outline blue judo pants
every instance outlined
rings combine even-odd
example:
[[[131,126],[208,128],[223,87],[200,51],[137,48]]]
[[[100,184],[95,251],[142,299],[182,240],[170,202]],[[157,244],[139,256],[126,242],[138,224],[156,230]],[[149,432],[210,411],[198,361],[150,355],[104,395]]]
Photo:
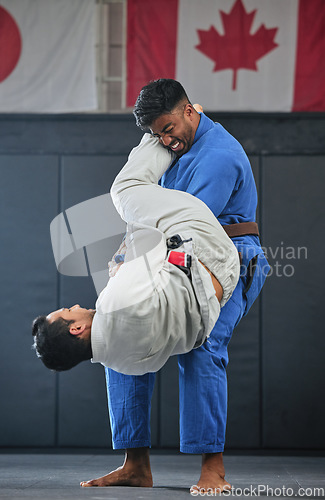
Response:
[[[226,369],[228,362],[228,354],[227,349],[233,330],[243,316],[246,304],[246,299],[243,292],[245,287],[245,278],[241,277],[238,284],[231,297],[222,309],[218,320],[207,341],[200,347],[178,357],[179,371],[180,450],[185,453],[207,453],[220,452],[224,451],[227,412],[227,382]],[[109,411],[112,434],[113,449],[121,449],[141,447],[150,447],[150,418],[151,400],[155,378],[155,373],[150,373],[140,376],[123,375],[106,367],[106,375]]]

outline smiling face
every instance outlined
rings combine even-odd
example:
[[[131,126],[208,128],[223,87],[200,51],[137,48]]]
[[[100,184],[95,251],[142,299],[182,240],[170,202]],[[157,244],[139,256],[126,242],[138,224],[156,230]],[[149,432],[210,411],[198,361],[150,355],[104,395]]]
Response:
[[[150,126],[151,133],[158,138],[161,144],[175,153],[179,157],[188,152],[193,143],[195,135],[200,119],[200,116],[189,102],[178,106],[169,113],[159,116]]]
[[[91,327],[93,318],[96,311],[93,309],[82,308],[77,304],[70,308],[63,308],[55,311],[47,315],[46,319],[51,323],[56,320],[60,318],[72,322],[69,328],[70,333],[74,335],[78,335],[83,338],[88,338],[90,335]]]

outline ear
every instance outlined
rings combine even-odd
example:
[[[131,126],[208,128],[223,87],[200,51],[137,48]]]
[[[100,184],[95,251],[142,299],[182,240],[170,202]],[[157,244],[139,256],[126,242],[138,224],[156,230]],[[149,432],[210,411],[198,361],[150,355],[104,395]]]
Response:
[[[187,103],[184,110],[184,116],[192,120],[194,116],[194,114],[196,114],[195,108],[189,103]]]
[[[69,332],[73,335],[78,335],[82,334],[85,330],[87,326],[86,324],[74,323],[70,326]]]

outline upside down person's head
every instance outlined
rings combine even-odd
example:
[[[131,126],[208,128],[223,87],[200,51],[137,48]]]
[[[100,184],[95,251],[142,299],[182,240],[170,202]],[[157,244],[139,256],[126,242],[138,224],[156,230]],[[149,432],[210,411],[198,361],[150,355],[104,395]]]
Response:
[[[43,362],[46,367],[52,370],[59,371],[69,370],[81,362],[92,358],[91,341],[91,327],[95,311],[96,310],[81,308],[78,304],[70,308],[63,308],[53,312],[45,316],[39,316],[34,320],[32,328],[32,333],[34,337],[34,347],[38,356]]]
[[[196,130],[200,121],[200,116],[190,102],[183,86],[177,81],[170,79],[160,79],[151,82],[142,89],[137,99],[134,110],[137,125],[144,130],[150,130],[153,135],[157,137],[163,146],[171,150],[179,157],[188,152],[192,145],[194,140]]]

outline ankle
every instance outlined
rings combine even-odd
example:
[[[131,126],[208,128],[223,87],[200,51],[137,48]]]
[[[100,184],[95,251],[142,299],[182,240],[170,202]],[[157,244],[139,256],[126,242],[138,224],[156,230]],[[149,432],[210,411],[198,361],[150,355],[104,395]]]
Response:
[[[148,447],[144,447],[142,448],[129,448],[125,450],[125,460],[124,465],[130,465],[132,466],[149,468],[150,470],[150,451]]]
[[[202,456],[202,470],[208,470],[217,472],[220,477],[224,478],[225,476],[225,470],[223,462],[223,456],[222,452],[217,452],[219,453],[203,453]]]

